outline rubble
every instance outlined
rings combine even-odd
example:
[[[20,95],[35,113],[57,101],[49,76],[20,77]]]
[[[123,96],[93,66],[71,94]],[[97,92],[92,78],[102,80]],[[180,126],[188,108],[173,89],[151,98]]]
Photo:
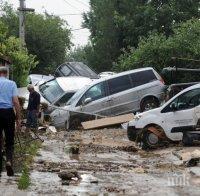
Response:
[[[61,178],[62,181],[66,181],[76,179],[74,178],[80,179],[81,179],[81,178],[77,171],[75,170],[70,170],[66,171],[62,171],[58,174],[59,178]]]
[[[149,152],[138,149],[133,142],[128,141],[125,130],[119,129],[106,129],[97,129],[99,130],[78,131],[70,132],[62,131],[52,135],[51,140],[45,140],[42,148],[39,153],[40,155],[36,159],[31,172],[31,185],[30,189],[31,194],[40,195],[49,195],[49,193],[60,195],[81,195],[107,195],[111,194],[128,195],[144,195],[148,193],[148,195],[154,195],[158,190],[160,195],[176,195],[179,187],[175,186],[169,186],[169,180],[174,179],[174,176],[182,179],[186,173],[189,183],[185,186],[181,186],[181,194],[186,195],[200,194],[200,187],[193,184],[198,182],[198,167],[194,167],[186,168],[182,165],[177,165],[177,161],[182,162],[173,152],[174,150],[181,157],[189,152],[198,155],[198,147],[187,148],[174,145],[168,148],[157,149]],[[71,147],[79,149],[79,154],[71,154]],[[140,185],[145,183],[145,187]],[[190,175],[186,172],[188,171]]]

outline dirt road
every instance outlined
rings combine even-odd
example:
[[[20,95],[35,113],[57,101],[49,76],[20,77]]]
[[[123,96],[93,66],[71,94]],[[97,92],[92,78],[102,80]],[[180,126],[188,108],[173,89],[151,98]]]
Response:
[[[74,132],[62,132],[48,138],[35,161],[32,174],[31,173],[32,184],[30,192],[36,195],[101,195],[105,194],[118,195],[178,195],[200,195],[199,181],[198,177],[193,177],[180,159],[172,154],[174,150],[179,151],[183,147],[172,147],[165,149],[148,152],[141,151],[134,147],[133,143],[128,141],[125,130],[105,130]],[[76,170],[82,179],[75,178],[69,181],[63,185],[61,180],[58,176],[59,172],[72,170]],[[79,150],[79,154],[72,154],[71,152],[74,148]]]
[[[39,152],[31,171],[31,185],[26,195],[104,195],[191,195],[200,195],[200,171],[199,167],[186,168],[182,161],[177,156],[173,155],[173,151],[180,152],[192,151],[200,147],[185,148],[181,147],[171,147],[164,149],[156,150],[149,152],[145,152],[134,147],[134,143],[128,141],[125,131],[117,129],[113,130],[102,130],[74,132],[60,132],[55,134],[51,134],[45,137],[45,141],[42,148]],[[63,181],[58,175],[64,173],[69,172],[77,174],[69,180]]]

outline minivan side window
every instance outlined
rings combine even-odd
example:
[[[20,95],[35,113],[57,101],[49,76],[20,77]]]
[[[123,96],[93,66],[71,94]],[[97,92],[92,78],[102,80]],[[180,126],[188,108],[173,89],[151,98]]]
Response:
[[[152,70],[145,70],[147,71],[142,71],[130,74],[130,76],[132,81],[133,87],[135,87],[148,83],[152,81],[157,80],[156,76],[155,75]]]
[[[82,104],[86,98],[91,98],[92,100],[93,101],[103,98],[107,95],[106,94],[105,82],[100,82],[102,83],[99,83],[90,88],[84,95],[78,103],[77,106],[83,105]]]
[[[108,84],[110,93],[110,95],[115,94],[119,92],[127,90],[131,88],[132,88],[131,82],[129,76],[130,75],[124,75],[126,76],[122,76],[108,80]]]

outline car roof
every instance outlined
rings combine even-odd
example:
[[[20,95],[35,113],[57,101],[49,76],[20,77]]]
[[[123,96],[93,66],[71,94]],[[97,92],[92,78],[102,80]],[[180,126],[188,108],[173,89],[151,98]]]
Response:
[[[198,88],[200,88],[200,83],[193,85],[187,88],[180,92],[182,92],[183,93],[187,91],[192,90]]]
[[[71,76],[67,77],[60,77],[56,78],[56,80],[60,86],[65,92],[68,91],[76,91],[87,85],[88,85],[93,82],[92,81],[90,78],[78,76]]]
[[[117,78],[117,77],[133,73],[136,73],[142,71],[151,70],[155,70],[151,67],[147,67],[145,68],[140,68],[132,70],[130,70],[114,74],[115,75],[111,75],[105,78],[101,78],[97,80],[95,80],[92,84],[92,85],[97,84],[100,82],[106,81],[110,79]]]

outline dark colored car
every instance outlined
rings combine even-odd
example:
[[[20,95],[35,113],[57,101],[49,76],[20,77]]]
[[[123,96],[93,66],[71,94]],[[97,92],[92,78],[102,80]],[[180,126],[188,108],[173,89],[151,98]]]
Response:
[[[170,84],[166,90],[166,100],[170,99],[181,91],[191,86],[199,83],[200,81],[200,69],[183,68],[173,67],[167,67],[162,70],[162,75],[165,79],[165,81],[170,81]],[[168,79],[166,79],[166,77],[168,74]]]
[[[62,64],[56,69],[55,73],[55,77],[61,77],[76,76],[80,76],[87,77],[91,79],[99,79],[99,78],[98,74],[89,67],[83,63],[81,62],[67,62]]]

